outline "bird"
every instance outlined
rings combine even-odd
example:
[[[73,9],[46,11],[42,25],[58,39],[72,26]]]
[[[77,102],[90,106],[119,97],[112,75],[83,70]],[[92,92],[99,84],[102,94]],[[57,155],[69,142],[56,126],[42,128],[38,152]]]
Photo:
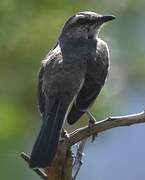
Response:
[[[93,103],[99,94],[106,80],[108,73],[110,59],[109,50],[106,42],[98,37],[100,30],[105,23],[116,18],[112,15],[103,15],[89,11],[85,11],[83,12],[77,12],[66,21],[55,46],[51,49],[42,61],[38,79],[38,99],[40,114],[41,112],[42,122],[41,129],[35,142],[31,153],[29,166],[32,168],[45,168],[51,166],[56,153],[59,140],[64,122],[67,121],[71,125],[78,121],[81,117]]]

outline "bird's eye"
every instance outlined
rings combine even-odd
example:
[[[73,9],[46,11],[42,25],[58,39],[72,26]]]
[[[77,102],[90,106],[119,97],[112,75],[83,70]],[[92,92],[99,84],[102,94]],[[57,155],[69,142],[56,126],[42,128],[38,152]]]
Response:
[[[94,19],[89,20],[91,19],[80,18],[82,19],[78,19],[77,22],[78,24],[83,25],[89,24],[93,24],[97,21]]]
[[[89,22],[89,20],[88,19],[80,18],[82,19],[78,19],[77,22],[78,24],[83,25],[90,23]]]

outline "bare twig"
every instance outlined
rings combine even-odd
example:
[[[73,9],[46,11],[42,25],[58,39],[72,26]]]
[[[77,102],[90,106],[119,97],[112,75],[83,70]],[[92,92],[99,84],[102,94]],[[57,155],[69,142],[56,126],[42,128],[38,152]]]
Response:
[[[72,134],[70,134],[69,146],[71,146],[75,144],[80,141],[81,141],[85,138],[89,137],[93,135],[106,130],[109,129],[122,126],[127,126],[140,123],[144,123],[145,121],[145,112],[140,112],[142,113],[135,114],[124,116],[110,117],[100,121],[96,122],[93,127],[91,132],[91,134],[88,126],[75,130]]]
[[[34,172],[39,175],[42,179],[47,180],[47,176],[43,170],[41,169],[40,169],[36,168],[38,169],[33,169]],[[29,156],[23,152],[22,151],[21,156],[29,165],[29,160],[30,160]]]
[[[83,139],[78,146],[78,147],[75,158],[73,165],[73,175],[72,179],[75,180],[82,165],[82,160],[84,153],[83,154],[84,149],[87,139]]]
[[[79,142],[82,141],[82,142],[79,147],[76,155],[75,166],[74,164],[73,168],[75,168],[73,179],[76,177],[79,171],[81,166],[82,156],[83,151],[85,143],[86,138],[93,136],[91,135],[96,135],[100,132],[102,132],[109,129],[122,126],[127,126],[140,123],[145,123],[145,112],[141,112],[141,113],[124,116],[110,117],[100,121],[94,123],[90,133],[90,128],[87,126],[76,130],[69,135],[69,139],[65,144],[64,142],[64,147],[61,149],[65,149],[70,151],[70,153],[66,153],[66,156],[68,156],[66,159],[68,159],[67,167],[65,167],[65,170],[64,177],[60,179],[63,180],[68,180],[72,179],[71,177],[72,169],[72,159],[70,147]],[[62,169],[61,166],[63,167],[64,161],[59,161],[59,159],[63,159],[65,158],[62,158],[62,153],[60,153],[58,158],[58,156],[55,157],[54,162],[56,161],[56,164],[54,163],[53,169],[58,169],[55,167],[59,166],[58,171],[56,171],[48,172],[48,175],[52,174],[53,176],[53,178],[55,174],[59,174],[58,175],[60,174],[55,172],[60,172],[59,169]],[[45,169],[33,169],[42,179],[46,180],[51,179],[45,173]],[[29,164],[29,156],[24,153],[21,153],[21,157]],[[58,147],[57,153],[59,152],[59,148]],[[54,178],[56,180],[58,180],[58,178]],[[69,169],[69,173],[67,173],[68,171]],[[65,175],[68,174],[70,175]]]

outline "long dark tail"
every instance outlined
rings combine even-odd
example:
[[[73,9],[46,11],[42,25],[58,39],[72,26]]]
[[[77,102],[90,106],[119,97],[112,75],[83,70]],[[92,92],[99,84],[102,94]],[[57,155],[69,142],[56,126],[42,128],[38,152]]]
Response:
[[[55,155],[59,139],[60,133],[61,128],[63,123],[64,118],[67,111],[67,107],[65,103],[65,105],[57,99],[55,99],[49,111],[50,112],[47,112],[44,118],[42,126],[36,141],[33,148],[30,160],[30,167],[33,168],[39,167],[42,168],[50,166],[53,159]]]

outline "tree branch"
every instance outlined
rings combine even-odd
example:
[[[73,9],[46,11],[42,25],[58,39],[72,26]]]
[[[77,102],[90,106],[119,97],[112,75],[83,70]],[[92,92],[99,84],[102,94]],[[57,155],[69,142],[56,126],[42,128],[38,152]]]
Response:
[[[72,169],[73,170],[72,175],[72,179],[75,180],[82,165],[83,164],[82,159],[84,155],[84,153],[83,153],[87,139],[83,139],[78,146],[78,147],[75,158],[74,157],[74,161]]]
[[[38,169],[33,169],[34,172],[39,175],[42,179],[47,180],[47,176],[43,170],[41,169],[40,169],[36,168]],[[29,166],[29,161],[30,159],[28,155],[23,152],[22,151],[21,156],[28,164]]]
[[[96,135],[99,133],[112,128],[123,126],[127,126],[140,123],[144,123],[145,121],[145,112],[141,112],[141,113],[124,116],[110,117],[100,121],[96,122],[91,129],[91,132],[89,126],[84,127],[76,130],[69,135],[69,139],[65,139],[65,141],[63,142],[59,142],[59,143],[56,155],[54,159],[51,167],[46,171],[45,169],[32,169],[43,179],[49,179],[59,180],[57,179],[64,180],[70,180],[75,179],[81,166],[82,155],[86,138],[93,136],[91,135]],[[77,151],[82,153],[77,153],[76,162],[76,166],[74,167],[72,161],[73,163],[71,147],[72,146],[80,141],[82,141],[80,148],[80,149]],[[29,157],[25,153],[21,153],[21,157],[29,164]],[[74,177],[72,177],[72,171],[76,172]],[[65,163],[65,168],[64,166]],[[47,175],[46,174],[47,171]]]
[[[71,146],[77,143],[78,142],[83,140],[83,139],[99,133],[108,129],[109,129],[122,126],[127,126],[140,123],[144,123],[145,121],[145,112],[141,112],[141,113],[129,115],[124,116],[110,117],[100,121],[96,122],[91,130],[91,134],[88,126],[84,127],[81,128],[76,130],[70,134],[69,146]]]

